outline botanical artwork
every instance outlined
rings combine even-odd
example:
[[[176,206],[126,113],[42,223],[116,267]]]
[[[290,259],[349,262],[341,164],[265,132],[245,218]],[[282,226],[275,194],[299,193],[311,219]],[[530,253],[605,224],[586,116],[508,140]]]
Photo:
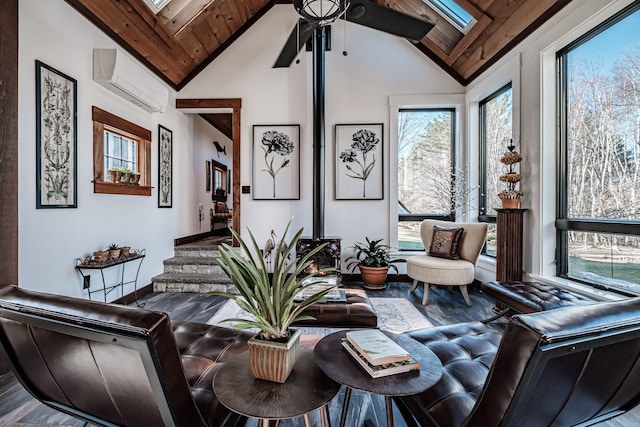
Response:
[[[253,199],[275,199],[286,200],[299,199],[299,125],[285,125],[267,126],[255,125],[253,129]]]
[[[158,208],[172,208],[172,131],[159,124],[159,135],[158,139],[159,143],[159,152],[158,195]]]
[[[383,178],[382,174],[383,162],[383,124],[364,124],[362,125],[336,125],[336,199],[363,199],[378,200],[383,198]]]
[[[77,208],[77,182],[76,157],[77,135],[76,110],[77,101],[76,80],[67,76],[39,61],[36,61],[37,107],[37,155],[36,159],[37,167],[37,193],[36,208]]]

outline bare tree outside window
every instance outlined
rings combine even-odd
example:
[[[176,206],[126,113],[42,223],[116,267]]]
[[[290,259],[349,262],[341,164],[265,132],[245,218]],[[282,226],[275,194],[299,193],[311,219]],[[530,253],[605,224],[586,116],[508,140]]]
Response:
[[[563,83],[566,89],[566,102],[565,147],[567,160],[566,205],[561,217],[583,221],[587,220],[599,226],[591,230],[561,230],[566,246],[563,250],[566,268],[559,274],[640,294],[640,237],[632,231],[634,222],[640,221],[640,37],[636,30],[640,24],[640,9],[635,11],[599,33],[561,53],[565,71]],[[612,224],[628,224],[630,234],[623,234],[605,229]]]

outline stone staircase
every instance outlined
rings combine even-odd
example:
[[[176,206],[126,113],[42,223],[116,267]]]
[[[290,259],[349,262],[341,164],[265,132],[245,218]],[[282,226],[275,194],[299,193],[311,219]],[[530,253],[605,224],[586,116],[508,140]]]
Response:
[[[152,278],[154,292],[186,292],[201,293],[215,291],[225,291],[234,292],[235,288],[232,284],[230,279],[226,276],[216,261],[220,256],[218,249],[219,242],[229,238],[219,237],[212,237],[188,244],[176,246],[174,250],[175,256],[164,261],[164,273]]]

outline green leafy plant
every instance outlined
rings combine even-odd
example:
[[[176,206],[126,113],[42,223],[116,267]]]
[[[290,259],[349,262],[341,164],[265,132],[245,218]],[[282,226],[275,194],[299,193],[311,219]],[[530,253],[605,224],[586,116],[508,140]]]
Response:
[[[398,273],[397,267],[393,263],[405,262],[405,259],[391,259],[390,253],[391,251],[391,247],[381,243],[383,239],[375,240],[371,240],[366,236],[366,244],[357,241],[353,246],[355,253],[354,255],[349,257],[345,260],[347,269],[353,272],[355,268],[360,266],[371,267],[388,267]]]
[[[119,249],[119,245],[115,243],[111,243],[107,248],[107,250],[115,250]]]
[[[304,229],[299,230],[289,243],[284,241],[292,221],[289,221],[282,238],[276,243],[272,274],[268,273],[264,259],[252,233],[249,231],[251,249],[234,229],[230,231],[237,240],[246,256],[243,256],[227,244],[222,244],[219,248],[221,256],[218,262],[237,289],[240,295],[232,294],[228,292],[211,292],[232,299],[243,309],[252,315],[256,320],[237,318],[224,319],[236,323],[235,327],[239,329],[259,328],[262,332],[261,336],[265,339],[275,339],[289,336],[289,326],[297,321],[315,319],[311,316],[301,314],[306,307],[321,300],[333,287],[328,287],[297,303],[295,295],[314,284],[304,284],[305,279],[330,270],[324,269],[298,278],[312,262],[312,257],[326,245],[320,245],[295,262],[288,261],[294,248]]]

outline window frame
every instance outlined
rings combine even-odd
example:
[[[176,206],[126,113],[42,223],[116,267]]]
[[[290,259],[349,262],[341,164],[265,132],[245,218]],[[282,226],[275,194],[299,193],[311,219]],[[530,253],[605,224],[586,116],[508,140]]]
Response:
[[[458,128],[458,109],[454,107],[443,107],[435,106],[433,107],[404,107],[397,110],[398,114],[409,111],[421,112],[447,112],[451,114],[451,123],[450,160],[450,164],[451,170],[455,172],[455,168],[457,159],[456,152],[456,144]],[[427,219],[431,219],[447,221],[455,221],[456,214],[453,200],[451,206],[451,212],[447,214],[424,213],[416,214],[398,214],[397,219],[396,228],[402,222],[419,222]],[[404,252],[412,251],[412,249],[398,249],[399,251]],[[454,179],[451,182],[451,191],[454,192]],[[396,194],[399,192],[396,188]],[[397,172],[397,164],[396,166],[396,174]]]
[[[93,174],[94,193],[151,196],[151,131],[144,128],[97,107],[93,105],[92,109],[93,131],[93,151],[94,155]],[[129,185],[121,183],[116,183],[104,180],[105,173],[104,168],[104,134],[105,128],[113,133],[120,134],[136,141],[138,169],[140,176],[140,185]]]
[[[640,220],[623,220],[580,218],[569,217],[568,179],[569,174],[568,155],[568,119],[567,115],[568,107],[568,67],[567,54],[573,50],[594,38],[632,14],[640,11],[640,2],[636,2],[601,23],[591,30],[556,52],[556,72],[557,76],[556,91],[556,107],[557,115],[556,138],[557,142],[556,163],[557,183],[555,228],[556,232],[556,275],[566,279],[627,296],[636,296],[636,294],[569,275],[568,244],[568,231],[575,231],[640,236]]]
[[[512,92],[512,103],[513,101],[513,82],[511,80],[478,102],[479,132],[479,166],[478,189],[479,193],[478,216],[477,221],[481,223],[493,224],[497,224],[497,215],[486,214],[489,210],[487,202],[487,187],[488,181],[487,177],[488,165],[489,160],[487,151],[488,143],[487,138],[486,115],[486,105],[510,89]],[[495,259],[496,255],[488,254],[486,243],[482,249],[482,254]],[[513,132],[513,122],[512,124],[512,134]]]

